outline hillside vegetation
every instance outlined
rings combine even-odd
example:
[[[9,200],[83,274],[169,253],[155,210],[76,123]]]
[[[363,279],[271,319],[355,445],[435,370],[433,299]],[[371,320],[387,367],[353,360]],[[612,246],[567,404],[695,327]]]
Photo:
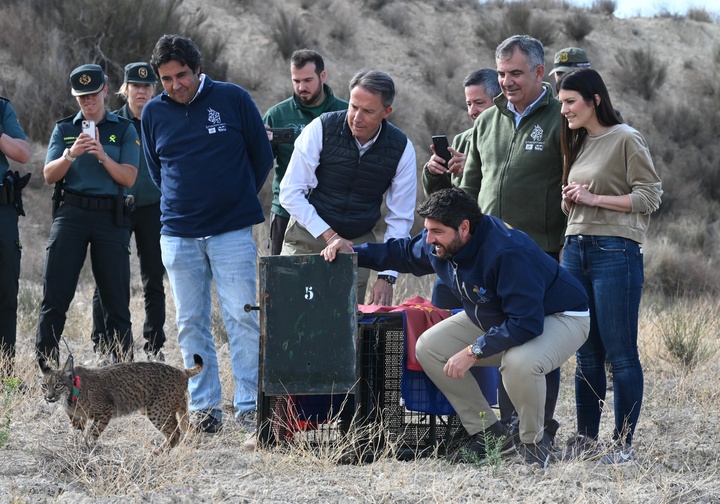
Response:
[[[0,4],[0,93],[13,101],[23,124],[35,143],[33,161],[24,168],[35,173],[28,198],[36,203],[24,222],[26,256],[45,252],[41,237],[47,237],[50,189],[42,181],[41,172],[47,140],[55,120],[78,110],[70,94],[67,75],[74,66],[91,61],[104,65],[115,89],[119,86],[126,61],[148,60],[154,43],[163,32],[188,32],[205,52],[205,70],[215,78],[236,82],[249,90],[262,112],[291,93],[287,58],[296,47],[316,48],[325,57],[329,83],[338,95],[347,99],[349,76],[362,67],[376,67],[392,74],[398,90],[391,121],[404,130],[416,147],[419,168],[427,159],[432,134],[454,134],[471,126],[464,109],[462,78],[475,68],[493,67],[496,43],[514,33],[528,33],[545,42],[548,72],[555,51],[574,44],[583,47],[608,84],[615,105],[627,121],[646,136],[665,189],[662,205],[651,226],[645,257],[648,287],[668,294],[715,293],[720,289],[720,274],[713,268],[718,248],[720,173],[720,143],[716,141],[720,123],[720,27],[706,10],[690,9],[687,16],[668,15],[654,18],[617,19],[612,16],[615,2],[597,0],[590,9],[573,8],[558,0],[477,3],[470,0],[366,0],[359,2],[320,0],[213,0],[121,0],[109,6],[88,0],[60,4],[37,0],[26,2],[7,1]],[[42,262],[31,259],[24,269],[28,279],[39,280]],[[262,198],[269,203],[267,187]]]
[[[0,386],[0,502],[402,502],[719,503],[720,432],[717,348],[720,241],[720,29],[717,16],[696,8],[681,16],[664,14],[654,18],[616,19],[614,0],[595,0],[591,8],[578,10],[559,0],[475,2],[471,0],[120,0],[108,3],[94,1],[0,0],[0,94],[11,99],[32,141],[33,155],[29,164],[12,168],[34,173],[24,198],[27,215],[20,223],[23,252],[18,328],[17,373],[27,389],[10,379]],[[50,223],[51,190],[41,175],[53,121],[78,111],[69,89],[68,75],[75,66],[92,61],[103,65],[116,92],[126,62],[148,60],[156,38],[168,31],[193,36],[206,55],[205,71],[215,79],[234,81],[249,90],[262,112],[291,94],[288,57],[295,48],[311,47],[325,56],[329,85],[342,98],[348,98],[347,82],[357,70],[369,66],[389,72],[396,80],[397,96],[391,121],[404,130],[416,146],[419,170],[428,157],[432,134],[453,135],[471,126],[464,107],[462,78],[475,68],[494,67],[494,48],[504,37],[525,32],[545,42],[548,72],[556,50],[581,45],[607,82],[616,109],[647,138],[665,190],[662,207],[653,219],[645,249],[646,288],[641,311],[639,348],[645,372],[645,401],[633,446],[639,450],[636,465],[609,468],[590,462],[558,462],[544,471],[531,468],[512,455],[484,465],[453,465],[435,457],[405,463],[386,456],[369,465],[346,466],[336,463],[346,446],[310,447],[303,443],[252,453],[242,451],[245,433],[230,421],[218,436],[191,435],[169,454],[151,457],[159,433],[139,414],[113,422],[94,448],[75,437],[64,413],[41,400],[33,348],[42,288],[42,272]],[[70,310],[64,336],[79,362],[92,358],[90,302],[93,290],[92,274],[85,270]],[[563,365],[561,393],[556,415],[562,426],[557,438],[562,442],[573,435],[575,426],[574,359]],[[212,326],[219,348],[224,404],[232,404],[232,374],[221,318],[215,309]],[[418,295],[429,297],[433,279],[402,276],[395,290],[396,303]],[[139,268],[133,255],[131,308],[135,335],[142,333],[143,305]],[[175,308],[168,289],[166,358],[171,365],[182,366],[174,320]],[[600,434],[607,440],[613,427],[610,392]],[[255,228],[259,252],[266,253],[267,223]],[[270,182],[260,195],[269,210]]]

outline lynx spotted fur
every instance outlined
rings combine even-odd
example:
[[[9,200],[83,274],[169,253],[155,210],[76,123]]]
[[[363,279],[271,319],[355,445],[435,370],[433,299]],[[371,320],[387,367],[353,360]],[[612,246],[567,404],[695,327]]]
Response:
[[[161,448],[168,449],[177,445],[180,438],[179,429],[185,432],[189,429],[187,418],[187,393],[188,379],[201,372],[203,365],[202,357],[194,355],[195,364],[192,368],[183,370],[158,362],[139,362],[119,363],[99,368],[74,367],[70,357],[61,370],[51,369],[42,358],[39,363],[43,374],[41,386],[46,401],[50,403],[61,402],[73,426],[84,433],[87,422],[91,421],[88,432],[91,441],[96,441],[112,419],[138,411],[147,416],[152,423],[166,438]]]

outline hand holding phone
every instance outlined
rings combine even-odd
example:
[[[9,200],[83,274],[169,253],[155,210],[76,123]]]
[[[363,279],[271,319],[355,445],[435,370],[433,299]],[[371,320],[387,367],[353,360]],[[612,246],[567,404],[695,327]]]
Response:
[[[269,133],[270,133],[269,138],[272,143],[294,143],[295,139],[295,132],[293,128],[266,128]]]
[[[95,137],[95,122],[91,120],[83,120],[82,123],[82,133],[86,134],[92,138],[94,141]]]
[[[449,147],[447,136],[443,135],[432,136],[432,140],[436,155],[443,159],[445,163],[445,167],[448,168],[449,162],[452,158],[452,155],[448,149]]]

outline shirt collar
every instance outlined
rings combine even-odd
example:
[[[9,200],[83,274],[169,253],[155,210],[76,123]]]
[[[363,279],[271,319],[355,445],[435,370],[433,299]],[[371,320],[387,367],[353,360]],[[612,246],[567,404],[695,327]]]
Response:
[[[382,129],[382,122],[380,126],[376,135],[364,145],[361,145],[357,137],[353,136],[361,156],[373,145],[379,136]]]
[[[516,128],[518,127],[520,122],[523,117],[527,116],[543,97],[547,93],[547,89],[543,85],[543,90],[539,97],[525,109],[523,113],[519,113],[512,102],[508,102],[507,108],[514,114]]]
[[[205,74],[200,74],[199,79],[200,80],[197,92],[196,93],[192,99],[188,103],[188,104],[193,102],[199,95],[203,89],[204,88],[205,78]]]

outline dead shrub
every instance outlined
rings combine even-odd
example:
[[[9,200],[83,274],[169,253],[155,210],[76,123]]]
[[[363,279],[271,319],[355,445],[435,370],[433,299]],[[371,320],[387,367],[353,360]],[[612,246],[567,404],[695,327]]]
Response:
[[[387,27],[392,29],[400,35],[409,35],[411,32],[411,28],[408,22],[408,18],[406,14],[405,7],[392,4],[394,5],[387,5],[383,7],[380,13],[380,21]]]
[[[591,11],[594,12],[607,15],[612,16],[617,8],[617,2],[614,0],[594,0],[591,7]]]
[[[694,251],[687,251],[684,246],[673,242],[669,238],[664,237],[645,248],[647,252],[644,263],[645,275],[645,287],[648,291],[660,293],[669,296],[681,296],[707,294],[715,294],[720,291],[720,275],[712,260],[700,252]]]
[[[652,100],[659,89],[665,83],[667,76],[667,63],[661,62],[650,48],[644,49],[635,49],[617,54],[616,59],[619,65],[619,69],[615,70],[614,74],[622,92],[633,91],[648,101]]]
[[[159,37],[167,33],[180,33],[191,37],[204,53],[204,70],[214,78],[224,80],[228,64],[219,59],[225,39],[212,35],[203,27],[207,17],[200,11],[188,15],[179,11],[182,0],[119,0],[110,4],[88,0],[77,0],[73,2],[22,2],[10,3],[0,10],[0,42],[25,74],[22,89],[17,89],[12,99],[29,137],[36,140],[44,140],[48,138],[56,120],[77,110],[77,105],[69,92],[69,74],[74,67],[86,63],[96,63],[103,67],[111,84],[118,86],[122,81],[125,63],[135,61],[149,61],[152,49]],[[119,104],[113,97],[109,106],[116,109]]]
[[[453,107],[443,107],[441,111],[434,107],[425,109],[423,116],[423,120],[431,136],[445,134],[451,139],[452,135],[463,130],[461,122],[463,118],[463,114]]]
[[[329,11],[332,18],[330,25],[329,33],[330,37],[344,46],[348,45],[353,41],[357,28],[356,18],[357,14],[350,6],[341,2],[335,2],[332,6]]]
[[[363,5],[369,9],[373,10],[378,11],[384,7],[391,4],[394,0],[364,0]]]
[[[568,37],[577,42],[581,42],[593,31],[594,27],[590,16],[583,12],[575,12],[566,20],[562,30]]]
[[[271,29],[271,38],[277,44],[279,52],[285,60],[289,60],[294,51],[310,45],[310,37],[303,25],[302,21],[299,16],[290,14],[284,11],[280,11],[273,21]]]
[[[705,8],[689,8],[686,15],[688,19],[698,22],[708,23],[712,23],[713,21],[712,17]]]
[[[658,311],[653,323],[665,348],[664,358],[670,362],[678,364],[684,372],[691,371],[714,356],[717,350],[712,342],[718,335],[718,322],[715,315],[717,307],[714,303],[707,300],[703,302],[692,298],[677,298],[668,306]]]
[[[513,2],[506,5],[501,20],[498,21],[484,14],[479,16],[475,28],[475,34],[480,40],[493,49],[508,37],[518,34],[527,34],[539,40],[545,45],[552,45],[555,40],[558,28],[555,22],[544,16],[535,12],[524,2]]]

